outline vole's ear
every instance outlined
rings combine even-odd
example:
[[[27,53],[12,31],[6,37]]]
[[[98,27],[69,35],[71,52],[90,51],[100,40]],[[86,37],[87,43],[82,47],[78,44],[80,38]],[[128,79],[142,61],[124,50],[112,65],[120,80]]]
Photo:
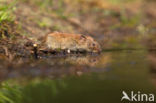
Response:
[[[80,39],[86,40],[87,39],[85,35],[81,35]]]

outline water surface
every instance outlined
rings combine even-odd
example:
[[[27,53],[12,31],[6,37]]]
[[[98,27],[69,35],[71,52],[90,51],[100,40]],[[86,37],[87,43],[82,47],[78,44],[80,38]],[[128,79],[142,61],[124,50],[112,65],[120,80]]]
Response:
[[[140,92],[143,93],[147,93],[147,94],[151,93],[155,94],[156,87],[155,66],[155,59],[153,55],[145,50],[127,50],[123,51],[104,52],[99,55],[72,56],[54,57],[49,59],[45,58],[38,60],[22,60],[18,60],[14,63],[10,63],[10,66],[6,66],[5,62],[1,62],[4,68],[2,68],[0,72],[1,74],[1,93],[11,100],[10,101],[17,103],[78,103],[121,103],[122,92],[123,91],[127,92],[129,95],[132,90],[136,93]],[[15,64],[20,61],[19,65]],[[123,102],[129,102],[124,100]],[[153,59],[149,58],[153,57]]]

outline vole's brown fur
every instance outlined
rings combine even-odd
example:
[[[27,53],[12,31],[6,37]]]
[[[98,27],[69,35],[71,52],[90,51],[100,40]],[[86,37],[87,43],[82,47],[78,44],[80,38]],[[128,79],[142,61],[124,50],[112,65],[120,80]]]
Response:
[[[100,46],[92,37],[83,35],[81,34],[73,34],[65,33],[53,32],[55,33],[51,33],[45,36],[44,41],[45,46],[49,49],[54,50],[59,49],[64,50],[79,51],[95,52],[100,52],[101,50]]]

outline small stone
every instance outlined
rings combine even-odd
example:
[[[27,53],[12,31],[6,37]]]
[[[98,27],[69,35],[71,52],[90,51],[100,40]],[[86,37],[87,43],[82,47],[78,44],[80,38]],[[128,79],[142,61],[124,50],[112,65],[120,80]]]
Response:
[[[37,44],[33,44],[34,47],[37,47]]]
[[[68,53],[72,52],[68,49],[67,52]]]

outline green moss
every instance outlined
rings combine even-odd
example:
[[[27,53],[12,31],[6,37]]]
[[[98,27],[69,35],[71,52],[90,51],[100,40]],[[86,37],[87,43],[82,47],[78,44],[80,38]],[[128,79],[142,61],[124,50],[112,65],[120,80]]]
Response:
[[[31,81],[26,84],[20,84],[14,80],[15,81],[10,80],[3,82],[0,89],[0,103],[50,103],[50,101],[54,100],[61,90],[62,90],[66,87],[66,83],[63,81],[56,81],[47,79],[42,81],[41,80],[36,78],[35,80]]]
[[[1,1],[0,6],[0,39],[4,39],[9,38],[13,39],[15,35],[13,34],[15,33],[14,30],[14,26],[15,28],[14,23],[14,15],[12,13],[15,9],[14,5],[15,5],[16,2],[15,1],[9,4],[3,4]]]
[[[15,7],[13,7],[15,4],[15,2],[12,3],[7,5],[6,4],[4,5],[5,4],[0,4],[0,23],[2,23],[4,21],[13,21],[14,17],[13,18],[12,11],[16,10],[15,9]]]

